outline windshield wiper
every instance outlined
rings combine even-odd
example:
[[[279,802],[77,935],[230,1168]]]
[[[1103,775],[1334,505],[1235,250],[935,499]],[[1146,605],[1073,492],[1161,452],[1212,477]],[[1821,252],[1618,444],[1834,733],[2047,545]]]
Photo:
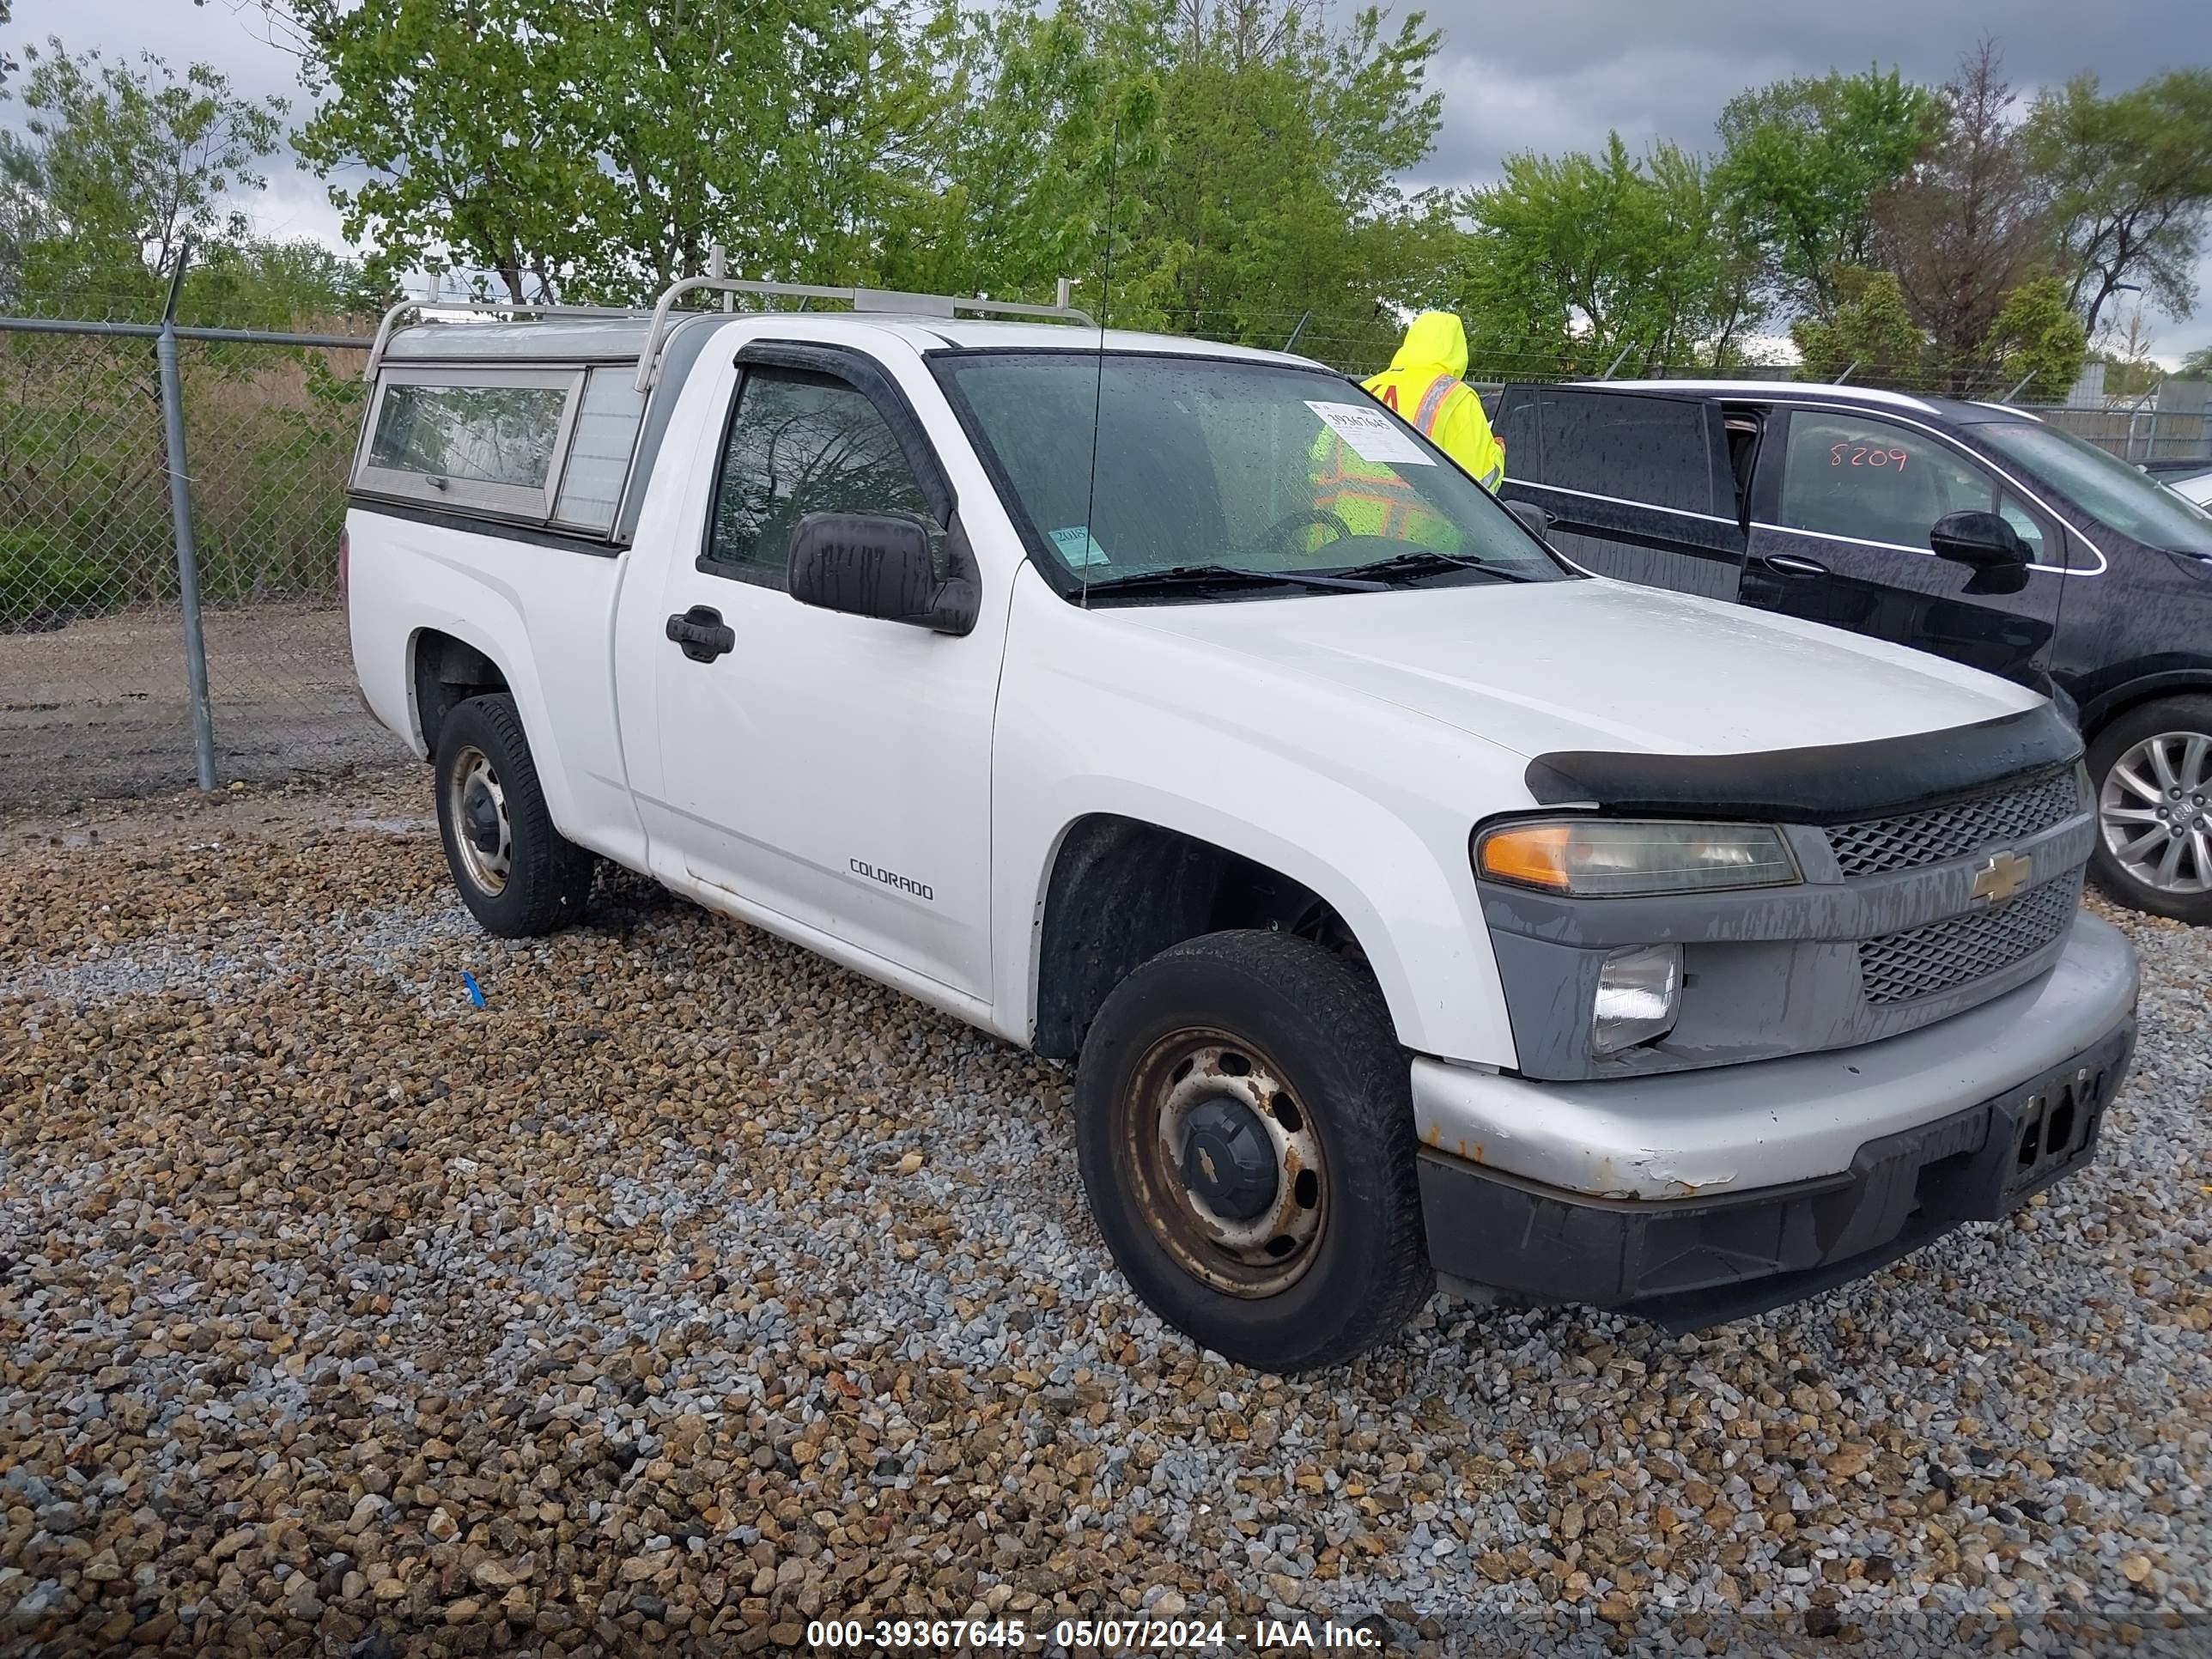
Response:
[[[1136,571],[1088,582],[1087,592],[1130,594],[1150,592],[1195,593],[1257,586],[1294,586],[1318,591],[1370,592],[1383,590],[1384,582],[1319,572],[1262,570],[1218,563],[1194,563]]]
[[[1504,566],[1443,553],[1433,550],[1414,550],[1370,563],[1342,567],[1339,573],[1349,577],[1380,578],[1432,574],[1449,569],[1471,569],[1499,580],[1524,582],[1531,578]]]

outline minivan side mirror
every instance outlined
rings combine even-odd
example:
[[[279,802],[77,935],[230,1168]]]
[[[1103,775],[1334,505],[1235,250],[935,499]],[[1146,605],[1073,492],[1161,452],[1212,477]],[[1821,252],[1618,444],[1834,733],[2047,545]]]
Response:
[[[1554,515],[1537,504],[1523,501],[1504,501],[1507,510],[1540,541],[1547,541]]]
[[[935,573],[930,526],[919,519],[902,514],[818,512],[804,515],[794,527],[789,556],[788,591],[799,602],[832,611],[913,625],[947,634],[964,635],[974,628],[981,605],[972,556],[956,517],[950,538],[953,574],[941,580]]]
[[[1930,546],[1939,557],[1984,569],[2009,565],[2024,566],[2032,562],[2031,550],[2010,524],[1996,512],[1965,509],[1945,515],[1933,526],[1929,533]]]

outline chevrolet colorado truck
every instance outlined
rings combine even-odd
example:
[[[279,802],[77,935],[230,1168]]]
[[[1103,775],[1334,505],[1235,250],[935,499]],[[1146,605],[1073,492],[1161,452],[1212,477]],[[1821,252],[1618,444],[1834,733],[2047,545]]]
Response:
[[[1890,642],[1586,574],[1352,382],[1296,356],[1086,327],[1066,309],[690,279],[647,313],[389,316],[374,351],[344,546],[352,649],[367,705],[432,766],[442,842],[461,898],[490,933],[526,937],[582,920],[598,860],[611,860],[1076,1070],[1073,1135],[1087,1196],[1118,1267],[1162,1318],[1234,1361],[1281,1372],[1341,1363],[1389,1337],[1436,1290],[1620,1307],[1679,1328],[1743,1316],[1865,1273],[1966,1221],[1997,1219],[2088,1158],[2133,1046],[2136,964],[2121,934],[2077,905],[2096,825],[2076,732],[2032,690]],[[775,309],[791,293],[846,301],[847,311]]]

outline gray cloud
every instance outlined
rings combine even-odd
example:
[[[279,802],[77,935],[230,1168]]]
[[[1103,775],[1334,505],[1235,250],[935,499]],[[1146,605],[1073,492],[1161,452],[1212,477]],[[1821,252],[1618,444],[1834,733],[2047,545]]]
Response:
[[[1663,138],[1697,150],[1716,144],[1715,120],[1736,91],[1791,76],[1875,64],[1927,82],[1942,82],[1985,34],[1997,41],[2006,76],[2025,105],[2036,91],[2087,71],[2114,90],[2209,55],[2206,0],[2105,0],[2088,11],[2076,0],[1779,0],[1722,5],[1712,0],[1547,0],[1511,9],[1468,0],[1432,0],[1426,14],[1445,35],[1433,82],[1445,94],[1444,122],[1435,154],[1411,182],[1450,187],[1495,180],[1506,154],[1597,148],[1613,129],[1637,152]],[[2191,319],[2152,319],[2155,352],[2172,358],[2212,343],[2212,319],[2203,307]],[[2197,270],[2199,293],[2212,293],[2212,251]]]

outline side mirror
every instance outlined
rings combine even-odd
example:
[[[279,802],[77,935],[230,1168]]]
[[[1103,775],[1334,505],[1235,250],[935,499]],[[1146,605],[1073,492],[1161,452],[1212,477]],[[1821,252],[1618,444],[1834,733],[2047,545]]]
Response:
[[[956,518],[951,536],[954,574],[942,580],[935,574],[930,526],[905,514],[825,513],[807,514],[794,527],[789,557],[789,590],[793,599],[818,608],[963,635],[973,629],[981,605],[972,556]]]
[[[1514,501],[1503,503],[1510,513],[1515,517],[1540,541],[1547,541],[1550,530],[1554,520],[1554,515],[1535,503],[1522,501]]]
[[[1984,570],[2008,566],[2025,566],[2033,561],[2031,550],[2012,526],[1996,513],[1967,509],[1952,513],[1937,520],[1929,532],[1929,544],[1937,556]]]

